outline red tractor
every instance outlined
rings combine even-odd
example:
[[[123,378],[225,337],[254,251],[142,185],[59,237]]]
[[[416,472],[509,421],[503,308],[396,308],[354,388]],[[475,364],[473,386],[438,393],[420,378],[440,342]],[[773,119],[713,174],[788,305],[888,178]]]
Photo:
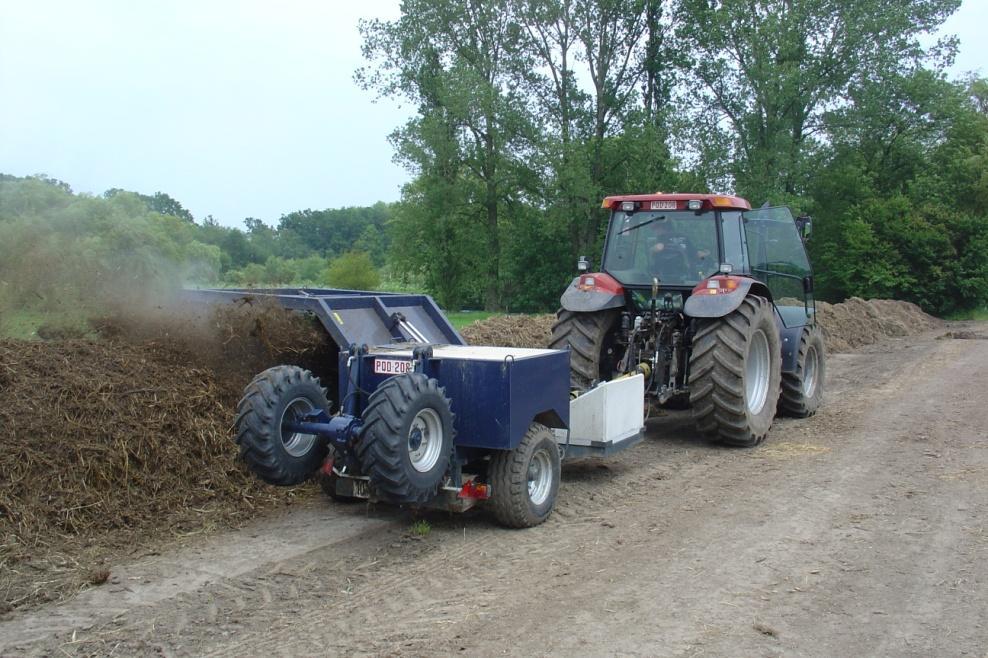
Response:
[[[656,194],[607,197],[602,203],[611,213],[600,271],[591,273],[586,257],[579,258],[580,273],[562,295],[558,319],[553,328],[551,347],[571,350],[571,386],[582,391],[629,373],[643,373],[647,402],[662,407],[691,408],[699,431],[716,440],[736,446],[754,446],[764,439],[777,412],[797,417],[811,416],[821,404],[826,370],[823,336],[815,320],[812,270],[803,244],[810,231],[809,217],[795,218],[787,207],[753,209],[745,199],[722,194]]]

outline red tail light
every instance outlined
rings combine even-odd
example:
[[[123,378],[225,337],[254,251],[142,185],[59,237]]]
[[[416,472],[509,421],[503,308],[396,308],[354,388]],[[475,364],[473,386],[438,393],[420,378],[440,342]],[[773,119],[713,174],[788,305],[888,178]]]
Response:
[[[478,483],[472,480],[463,484],[462,488],[458,495],[458,498],[465,499],[485,500],[490,498],[491,492],[490,485],[483,483]]]
[[[739,288],[743,278],[738,276],[722,275],[718,275],[709,278],[701,282],[693,289],[692,294],[697,295],[706,295],[729,294],[734,292]]]
[[[580,290],[586,292],[592,291],[597,292],[601,292],[618,295],[623,293],[623,286],[609,275],[604,273],[594,273],[592,274],[584,274],[579,277],[576,282],[576,287]]]

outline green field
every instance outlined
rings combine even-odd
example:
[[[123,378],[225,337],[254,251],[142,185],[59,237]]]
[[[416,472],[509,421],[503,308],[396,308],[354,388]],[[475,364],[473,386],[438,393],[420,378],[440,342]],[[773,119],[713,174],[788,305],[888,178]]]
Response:
[[[475,322],[489,318],[498,313],[486,311],[444,311],[446,316],[458,331]]]
[[[18,310],[14,311],[0,311],[0,338],[27,339],[34,339],[38,338],[37,330],[41,327],[58,330],[70,330],[74,333],[81,335],[89,331],[86,321],[80,316],[61,313],[44,312],[36,310]]]

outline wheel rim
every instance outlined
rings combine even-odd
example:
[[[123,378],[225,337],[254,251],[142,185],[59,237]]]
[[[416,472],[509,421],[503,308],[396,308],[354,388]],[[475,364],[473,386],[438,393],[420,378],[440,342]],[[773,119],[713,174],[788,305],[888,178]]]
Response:
[[[286,425],[300,421],[314,412],[314,407],[310,401],[305,398],[300,397],[294,399],[285,407],[280,424],[280,435],[283,446],[287,453],[294,457],[303,457],[310,451],[317,436],[300,432],[291,432]]]
[[[551,460],[546,450],[542,449],[533,455],[528,467],[527,480],[528,495],[531,502],[536,505],[540,505],[548,499],[550,493],[553,477]]]
[[[414,469],[419,472],[427,472],[434,468],[440,456],[444,439],[442,423],[438,413],[432,409],[423,409],[417,413],[413,419],[409,429],[407,445],[410,461]]]
[[[748,409],[751,414],[758,414],[763,408],[766,401],[769,384],[770,358],[768,340],[763,330],[759,329],[752,335],[745,365],[745,395]]]
[[[805,398],[809,398],[813,397],[817,386],[819,357],[815,346],[810,346],[807,351],[803,371],[803,375],[802,390]]]

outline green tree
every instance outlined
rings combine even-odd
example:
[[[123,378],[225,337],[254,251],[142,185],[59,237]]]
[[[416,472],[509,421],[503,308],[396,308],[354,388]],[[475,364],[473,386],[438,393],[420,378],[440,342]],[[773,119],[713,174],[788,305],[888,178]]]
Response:
[[[690,113],[689,145],[700,155],[708,172],[724,186],[732,184],[752,200],[787,199],[804,193],[823,144],[819,138],[825,112],[841,104],[854,90],[874,79],[919,66],[927,55],[918,38],[935,31],[958,6],[961,0],[872,0],[853,2],[838,0],[728,0],[712,3],[708,0],[679,0],[676,12],[676,38],[688,58],[679,101]],[[949,51],[952,41],[940,45]]]
[[[356,74],[359,82],[385,96],[408,98],[418,106],[419,115],[391,136],[400,160],[416,173],[438,180],[454,181],[466,193],[460,196],[466,206],[457,213],[484,237],[486,252],[477,265],[485,271],[485,307],[492,310],[500,307],[502,286],[500,228],[506,209],[526,183],[526,157],[535,134],[519,85],[531,66],[518,45],[522,33],[509,3],[474,0],[409,0],[403,4],[399,20],[362,22],[363,52],[372,64]],[[436,214],[437,222],[446,219]]]
[[[368,254],[364,252],[350,251],[331,261],[325,275],[326,282],[332,287],[355,290],[373,290],[380,285],[380,276]]]

